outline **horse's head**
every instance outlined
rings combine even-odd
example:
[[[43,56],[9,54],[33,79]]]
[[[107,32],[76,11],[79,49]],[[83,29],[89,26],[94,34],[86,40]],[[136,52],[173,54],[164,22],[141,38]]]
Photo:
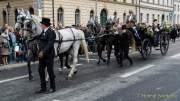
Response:
[[[19,10],[18,9],[17,23],[16,21],[15,27],[16,31],[18,31],[22,30],[23,36],[24,37],[26,37],[33,34],[39,34],[43,31],[42,30],[40,26],[40,23],[39,23],[41,19],[32,15],[31,15],[29,11]]]
[[[21,30],[24,26],[24,20],[26,19],[26,15],[23,9],[22,10],[18,10],[18,15],[16,20],[17,20],[15,25],[15,29],[16,31],[20,31],[20,28]]]

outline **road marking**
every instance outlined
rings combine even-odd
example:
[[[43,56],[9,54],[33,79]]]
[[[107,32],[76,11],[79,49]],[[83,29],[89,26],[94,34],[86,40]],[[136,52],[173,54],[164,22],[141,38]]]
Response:
[[[146,66],[145,66],[141,68],[131,72],[127,73],[124,74],[119,77],[126,78],[128,77],[136,74],[147,69],[154,67],[156,65],[148,65]]]
[[[180,57],[180,53],[176,54],[172,56],[170,56],[171,59],[175,58]]]
[[[16,77],[9,79],[2,80],[1,79],[0,84],[12,81],[25,78],[30,77],[28,75],[24,75],[22,76]]]
[[[61,101],[59,100],[53,99],[55,100],[51,100],[54,101]]]
[[[8,79],[2,80],[1,79],[0,84],[12,81],[22,79],[29,77],[29,75],[25,75],[21,76]],[[84,64],[78,64],[75,66],[80,66]]]
[[[98,59],[88,59],[91,61],[98,61]],[[78,58],[82,60],[88,60],[85,58]]]

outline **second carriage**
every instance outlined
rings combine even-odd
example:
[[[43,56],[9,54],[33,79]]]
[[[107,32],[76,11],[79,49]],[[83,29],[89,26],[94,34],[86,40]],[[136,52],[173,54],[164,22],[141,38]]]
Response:
[[[151,55],[152,49],[153,46],[155,49],[156,50],[160,50],[160,51],[163,56],[166,55],[167,51],[168,53],[169,43],[169,34],[167,30],[166,29],[168,28],[162,28],[158,31],[157,32],[153,32],[152,27],[139,26],[138,30],[140,39],[138,41],[136,38],[135,42],[136,40],[136,46],[141,55],[143,59],[146,59]]]

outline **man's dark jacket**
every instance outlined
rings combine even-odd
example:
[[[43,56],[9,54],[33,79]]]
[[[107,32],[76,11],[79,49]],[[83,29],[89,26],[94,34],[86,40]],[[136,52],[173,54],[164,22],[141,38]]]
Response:
[[[45,58],[47,58],[54,57],[55,53],[54,47],[54,43],[56,38],[56,35],[54,31],[50,28],[49,27],[45,33],[43,31],[41,34],[39,38],[40,38],[39,51],[43,51],[43,54]]]

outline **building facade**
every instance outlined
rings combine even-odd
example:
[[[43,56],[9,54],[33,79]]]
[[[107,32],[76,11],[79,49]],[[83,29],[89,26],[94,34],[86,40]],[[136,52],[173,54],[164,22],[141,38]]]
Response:
[[[173,19],[173,24],[180,24],[180,0],[174,0],[174,6]]]
[[[139,6],[140,4],[139,8],[136,9],[138,9],[138,13],[140,13],[139,16],[139,22],[147,23],[152,24],[153,20],[156,19],[157,19],[159,23],[163,23],[166,22],[168,24],[172,24],[173,16],[173,10],[174,0],[143,0],[139,1]]]
[[[7,23],[11,24],[9,25],[14,25],[16,21],[17,11],[17,9],[21,9],[21,8],[29,10],[32,14],[38,15],[43,17],[47,17],[51,18],[51,22],[55,25],[60,22],[65,26],[68,26],[74,24],[87,24],[87,23],[90,18],[91,17],[95,17],[97,14],[98,20],[98,21],[104,24],[108,16],[112,16],[113,15],[118,17],[116,18],[120,18],[120,22],[125,22],[128,14],[129,10],[132,10],[137,16],[137,20],[140,22],[151,23],[154,18],[158,19],[159,22],[165,21],[169,23],[171,23],[171,21],[172,17],[170,15],[173,11],[174,0],[121,0],[54,0],[54,7],[52,6],[53,4],[52,0],[41,0],[42,4],[42,9],[40,14],[37,5],[39,0],[0,0],[0,25]],[[10,6],[10,10],[7,9],[7,8],[8,2]],[[54,17],[53,14],[53,7],[54,9]]]

